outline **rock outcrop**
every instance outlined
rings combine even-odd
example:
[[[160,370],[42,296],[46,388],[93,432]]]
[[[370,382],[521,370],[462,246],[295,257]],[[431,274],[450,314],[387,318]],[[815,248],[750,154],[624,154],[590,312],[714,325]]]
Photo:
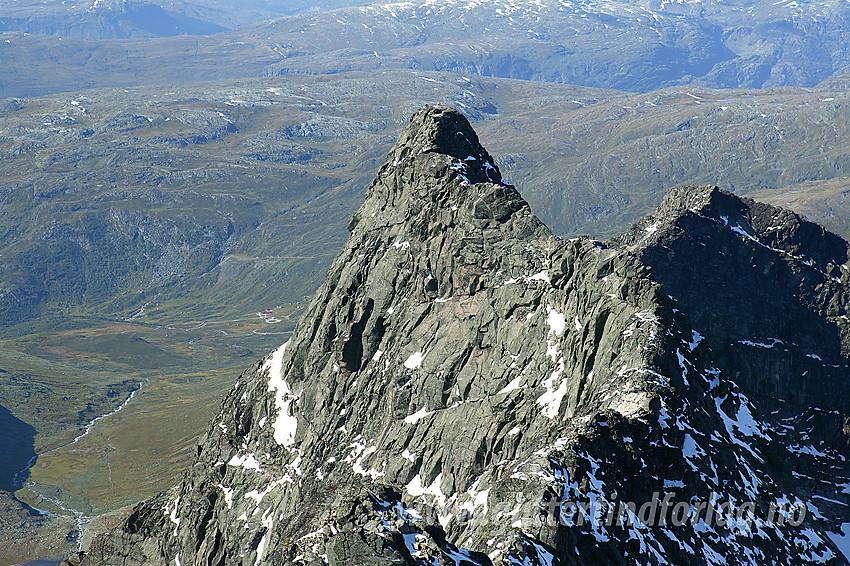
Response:
[[[844,564],[850,517],[847,296],[848,243],[793,215],[707,186],[673,191],[658,211],[612,242],[558,239],[535,217],[516,189],[506,184],[463,115],[442,106],[418,111],[388,156],[349,227],[351,234],[290,340],[238,379],[198,447],[195,463],[178,486],[138,505],[122,527],[95,540],[82,564],[504,565],[603,564]]]

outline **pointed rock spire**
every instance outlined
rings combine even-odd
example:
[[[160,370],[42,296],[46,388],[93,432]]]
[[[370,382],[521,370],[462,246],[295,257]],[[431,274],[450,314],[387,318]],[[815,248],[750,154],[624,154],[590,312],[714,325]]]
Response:
[[[368,189],[366,202],[355,214],[349,227],[351,231],[364,218],[373,218],[370,228],[375,224],[405,222],[412,216],[431,216],[460,211],[461,216],[470,216],[482,227],[490,220],[503,224],[515,213],[522,211],[530,212],[529,206],[514,187],[503,183],[500,173],[489,153],[482,147],[475,132],[465,117],[454,109],[438,106],[417,110],[389,153],[375,180]],[[543,226],[535,219],[536,229]]]

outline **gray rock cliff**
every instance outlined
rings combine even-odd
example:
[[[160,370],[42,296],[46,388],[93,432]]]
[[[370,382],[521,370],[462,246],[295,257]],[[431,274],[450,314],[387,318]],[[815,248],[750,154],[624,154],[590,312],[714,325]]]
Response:
[[[558,240],[532,213],[516,189],[506,184],[463,115],[439,106],[418,111],[390,153],[349,226],[351,234],[290,340],[238,378],[198,447],[195,462],[178,486],[138,505],[123,526],[94,540],[82,564],[307,565],[800,564],[848,564],[840,548],[850,517],[847,296],[849,279],[847,243],[790,213],[707,187],[673,190],[659,210],[613,241]],[[689,506],[684,520],[641,521],[636,518],[657,493]],[[769,514],[776,502],[797,510],[782,522]]]

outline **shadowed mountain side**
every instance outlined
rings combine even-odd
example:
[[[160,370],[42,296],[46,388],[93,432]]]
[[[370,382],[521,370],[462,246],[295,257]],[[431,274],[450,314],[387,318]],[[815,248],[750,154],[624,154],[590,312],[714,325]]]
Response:
[[[718,357],[717,364],[751,395],[757,395],[773,410],[773,400],[793,400],[799,408],[814,406],[847,414],[849,398],[834,393],[846,388],[850,355],[850,330],[845,313],[850,300],[844,280],[849,258],[848,242],[787,210],[746,199],[712,187],[679,189],[668,194],[658,211],[637,223],[619,242],[634,247],[640,260],[652,268],[653,275],[679,303]],[[816,380],[804,379],[809,373],[821,376]]]

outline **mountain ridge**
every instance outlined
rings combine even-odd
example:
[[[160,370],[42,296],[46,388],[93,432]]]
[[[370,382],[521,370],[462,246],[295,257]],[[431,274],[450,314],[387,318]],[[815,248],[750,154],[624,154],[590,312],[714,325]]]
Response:
[[[694,328],[688,316],[697,312],[654,278],[661,264],[642,261],[636,239],[668,234],[659,249],[688,235],[675,231],[675,221],[729,200],[740,212],[748,207],[731,194],[705,187],[677,190],[666,201],[670,229],[642,221],[618,244],[586,239],[556,240],[512,187],[504,184],[464,117],[443,107],[418,110],[379,171],[351,225],[351,235],[289,341],[238,379],[198,449],[195,463],[179,486],[137,506],[122,527],[95,540],[82,564],[250,563],[255,564],[571,564],[600,563],[753,564],[776,560],[791,564],[847,564],[839,549],[848,501],[834,490],[848,477],[846,435],[820,435],[833,413],[813,406],[816,432],[802,426],[813,418],[791,408],[777,417],[749,399],[752,384],[725,373],[717,359],[722,328]],[[580,523],[561,522],[566,508],[592,494],[608,501],[649,501],[653,493],[674,489],[684,501],[703,500],[714,511],[717,496],[729,504],[752,502],[753,521],[716,509],[725,519],[648,527],[635,522],[608,527],[579,510]],[[800,523],[771,520],[772,504],[782,501],[807,508]],[[751,238],[709,219],[713,234],[734,234],[748,251]],[[786,367],[777,380],[800,380]],[[839,267],[841,294],[850,275]],[[757,367],[763,347],[750,354]],[[816,383],[821,369],[802,379]],[[806,485],[794,473],[811,478]]]
[[[667,87],[688,85],[721,88],[760,88],[817,85],[850,69],[850,53],[842,37],[850,16],[850,11],[844,2],[699,2],[695,5],[667,2],[621,1],[474,1],[382,2],[325,10],[358,2],[330,2],[319,9],[212,34],[172,36],[176,33],[199,33],[230,27],[251,12],[270,16],[287,6],[251,6],[239,11],[223,3],[191,4],[173,1],[164,6],[135,0],[127,7],[111,11],[97,2],[89,9],[69,10],[56,2],[48,15],[31,17],[33,25],[27,29],[27,18],[0,18],[0,26],[24,32],[5,32],[0,52],[12,78],[0,93],[20,96],[72,90],[83,86],[120,86],[288,75],[331,75],[349,71],[408,70],[451,72],[459,76],[487,76],[645,92]],[[166,34],[166,38],[82,40],[76,37],[134,37]],[[62,30],[73,34],[60,37],[25,35]],[[134,11],[156,11],[156,18],[135,18]],[[46,8],[40,4],[32,8],[38,14]]]
[[[801,391],[780,391],[780,384],[764,377],[773,373],[767,368],[759,368],[751,376],[741,375],[743,353],[732,354],[727,361],[717,360],[726,372],[739,371],[738,383],[762,397],[798,398],[800,406],[813,405],[847,414],[848,408],[844,401],[831,395],[846,380],[850,333],[844,319],[848,297],[844,286],[850,259],[847,242],[819,226],[805,221],[793,212],[736,196],[715,188],[686,191],[680,189],[668,193],[658,212],[634,227],[619,240],[623,243],[635,243],[642,235],[656,241],[649,245],[645,241],[639,253],[641,261],[653,268],[653,276],[686,306],[693,323],[705,331],[711,330],[746,351],[761,344],[786,351],[797,348],[802,365],[794,370],[803,375],[812,370],[807,364],[823,365],[821,381],[810,385],[808,395]],[[725,290],[735,283],[734,276],[725,276],[747,267],[762,271],[765,276],[760,289],[750,286],[737,296]],[[728,240],[701,237],[707,229],[698,224],[723,227]],[[739,257],[726,258],[723,253],[730,248],[729,240],[741,244]],[[676,257],[688,257],[694,268],[678,266],[671,270]],[[671,243],[670,232],[678,229],[688,234],[687,238],[677,238]],[[711,305],[730,302],[734,305],[718,310]],[[675,218],[673,226],[664,226],[664,220]],[[708,250],[710,244],[722,251]]]

